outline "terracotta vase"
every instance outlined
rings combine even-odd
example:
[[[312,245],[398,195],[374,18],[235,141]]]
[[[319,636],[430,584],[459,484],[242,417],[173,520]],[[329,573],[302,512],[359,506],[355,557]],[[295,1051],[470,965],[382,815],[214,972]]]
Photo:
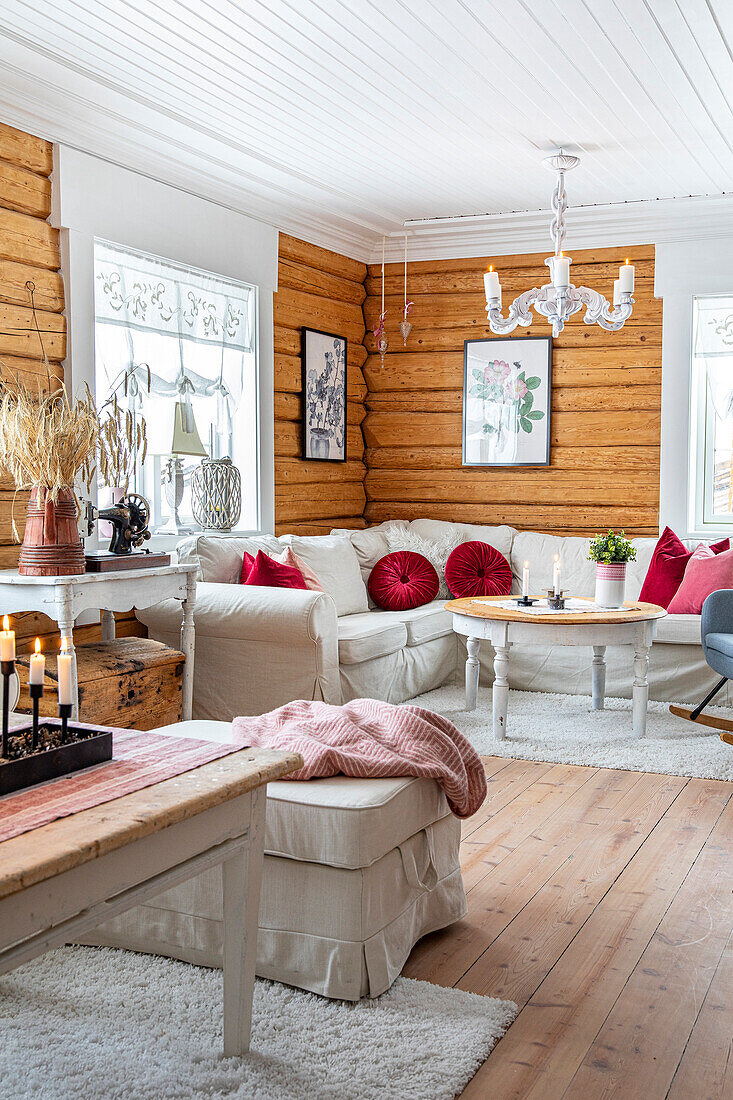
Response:
[[[51,499],[50,494],[45,488],[36,486],[32,489],[28,505],[25,532],[19,559],[19,571],[22,575],[41,576],[56,576],[85,573],[85,563],[83,547],[79,533],[74,495],[72,489],[60,489],[56,503]]]

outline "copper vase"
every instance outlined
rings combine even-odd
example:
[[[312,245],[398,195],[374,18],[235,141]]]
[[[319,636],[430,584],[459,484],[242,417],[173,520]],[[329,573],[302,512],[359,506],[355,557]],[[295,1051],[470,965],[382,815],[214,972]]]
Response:
[[[34,576],[61,576],[85,573],[84,553],[78,527],[76,505],[73,491],[67,488],[61,489],[55,502],[46,488],[37,486],[32,489],[28,505],[25,532],[19,558],[19,574]]]

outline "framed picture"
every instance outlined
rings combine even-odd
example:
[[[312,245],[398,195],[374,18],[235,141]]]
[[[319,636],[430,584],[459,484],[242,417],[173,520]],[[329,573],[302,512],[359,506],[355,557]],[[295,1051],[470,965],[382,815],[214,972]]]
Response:
[[[303,444],[302,457],[309,460],[346,461],[347,341],[346,337],[302,327],[301,334],[302,389],[303,407]]]
[[[550,453],[551,370],[552,343],[550,337],[498,338],[464,341],[463,437],[463,466],[522,466],[549,465]]]

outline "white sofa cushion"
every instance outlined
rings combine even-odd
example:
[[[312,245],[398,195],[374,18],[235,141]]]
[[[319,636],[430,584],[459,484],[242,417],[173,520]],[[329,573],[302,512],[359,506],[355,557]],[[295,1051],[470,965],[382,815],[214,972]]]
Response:
[[[560,555],[562,570],[562,586],[564,590],[578,596],[593,596],[595,588],[596,563],[587,560],[589,539],[579,537],[563,537],[541,532],[518,531],[513,540],[510,562],[514,579],[513,591],[520,591],[523,562],[528,561],[530,565],[530,586],[532,593],[542,593],[552,587],[554,555]]]
[[[357,779],[343,775],[305,782],[279,781],[268,785],[267,823],[265,849],[268,854],[339,867],[358,868],[369,866],[397,845],[450,813],[444,794],[434,780],[409,778]]]
[[[655,644],[661,642],[688,645],[701,645],[701,615],[687,614],[669,614],[659,621]]]
[[[362,579],[358,558],[349,537],[336,535],[310,536],[284,535],[281,541],[292,547],[294,553],[304,561],[316,574],[324,589],[336,602],[337,615],[341,616],[368,611],[368,605],[366,587]]]
[[[344,536],[348,537],[354,548],[359,562],[362,578],[366,586],[370,574],[375,564],[384,556],[389,553],[389,545],[387,536],[389,531],[397,529],[407,529],[409,525],[408,521],[396,520],[385,522],[373,527],[361,530],[335,529],[331,531],[332,535]]]
[[[489,544],[505,557],[509,562],[514,538],[517,533],[515,529],[507,525],[496,526],[460,523],[455,525],[462,531],[465,541],[479,541]]]
[[[376,611],[369,614],[368,622],[395,622],[405,625],[407,635],[406,645],[415,646],[452,633],[452,615],[444,610],[445,604],[443,600],[437,600],[420,607],[402,611]]]
[[[364,612],[354,615],[342,616],[338,621],[338,642],[339,664],[351,665],[396,653],[407,644],[407,628],[398,618],[388,619],[375,612]]]
[[[254,556],[261,550],[267,554],[277,554],[282,551],[283,545],[278,538],[272,535],[265,535],[246,537],[195,535],[180,542],[177,547],[179,563],[195,562],[199,567],[200,575],[198,579],[207,582],[233,584],[239,583],[244,552],[248,552]]]

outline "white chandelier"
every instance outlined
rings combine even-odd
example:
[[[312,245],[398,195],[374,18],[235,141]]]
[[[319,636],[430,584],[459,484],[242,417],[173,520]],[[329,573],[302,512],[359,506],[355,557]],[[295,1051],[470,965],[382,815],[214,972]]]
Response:
[[[510,305],[508,316],[504,317],[501,310],[501,286],[498,273],[491,267],[484,277],[489,327],[495,334],[505,334],[514,330],[517,325],[528,326],[532,323],[531,307],[546,317],[553,327],[553,336],[557,337],[563,329],[566,321],[585,306],[585,324],[599,324],[602,328],[612,331],[620,329],[632,313],[635,268],[628,261],[619,267],[619,278],[614,281],[613,309],[604,296],[587,287],[576,287],[570,281],[571,258],[564,256],[561,248],[565,235],[565,213],[567,206],[564,177],[565,173],[578,165],[579,157],[561,153],[545,159],[544,165],[557,173],[557,181],[551,202],[554,213],[550,231],[555,248],[555,254],[544,261],[549,268],[552,281],[539,288],[535,287],[519,295]]]

